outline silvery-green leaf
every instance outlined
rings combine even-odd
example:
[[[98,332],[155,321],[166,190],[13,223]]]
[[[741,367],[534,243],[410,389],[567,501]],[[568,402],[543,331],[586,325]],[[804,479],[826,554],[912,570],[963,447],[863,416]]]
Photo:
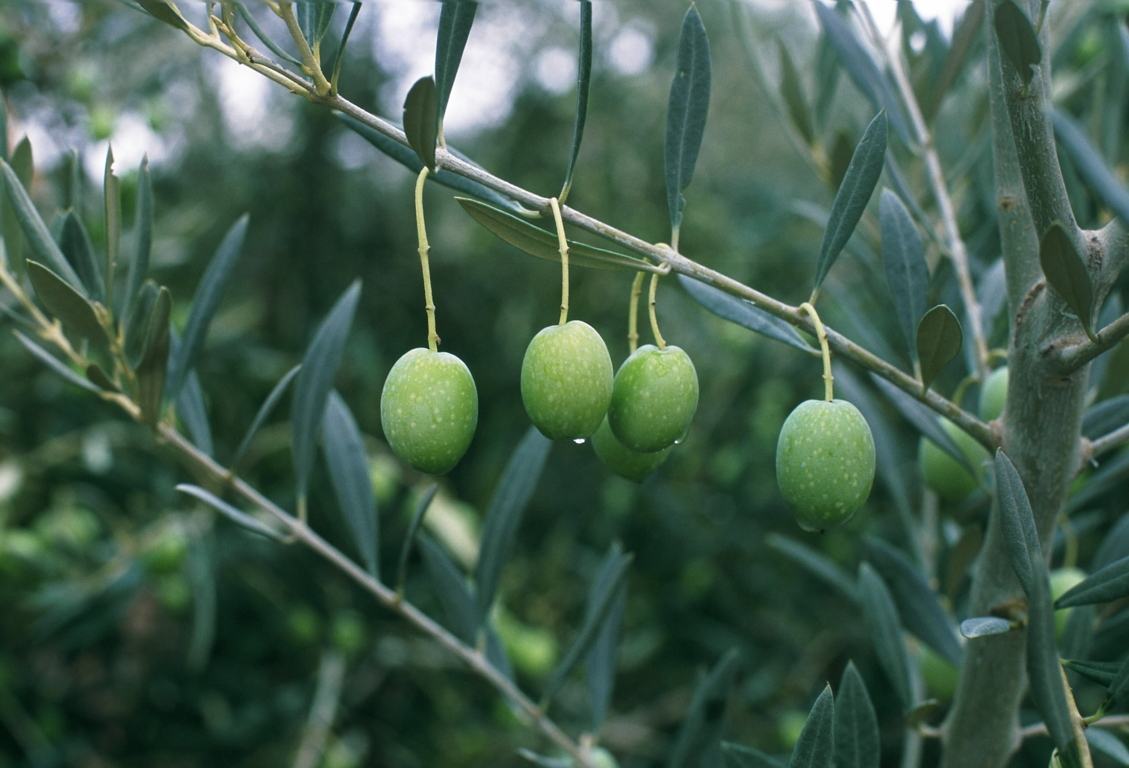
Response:
[[[1122,741],[1113,734],[1098,727],[1091,727],[1086,730],[1086,737],[1091,747],[1115,761],[1118,765],[1129,766],[1129,750]]]
[[[730,649],[717,664],[698,684],[686,715],[680,728],[668,762],[668,768],[690,768],[697,765],[697,761],[704,751],[717,743],[724,720],[724,708],[732,681],[739,664],[737,649]]]
[[[1091,191],[1123,221],[1129,222],[1129,192],[1097,151],[1090,143],[1083,130],[1066,113],[1056,110],[1051,113],[1055,135],[1073,164],[1075,169],[1089,187]]]
[[[406,581],[408,559],[415,542],[419,528],[439,488],[438,484],[432,484],[423,494],[417,504],[409,525],[402,545],[397,568],[397,575],[395,583],[398,592],[402,592]]]
[[[477,631],[475,600],[467,584],[465,576],[460,572],[442,548],[429,537],[424,535],[417,539],[427,575],[446,616],[446,625],[450,631],[466,644],[472,645]]]
[[[120,257],[120,244],[122,225],[120,179],[113,173],[113,159],[112,147],[108,146],[105,164],[103,182],[106,247],[106,253],[105,290],[98,292],[107,297],[112,297],[116,270]]]
[[[64,215],[59,245],[61,250],[80,278],[88,296],[93,301],[104,302],[103,277],[92,243],[84,226],[75,212],[71,210]]]
[[[1113,662],[1091,661],[1071,659],[1064,659],[1062,663],[1067,668],[1076,672],[1080,675],[1104,687],[1110,687],[1122,665],[1122,662]]]
[[[285,538],[273,529],[223,501],[210,492],[197,486],[188,484],[181,484],[176,486],[176,490],[192,496],[207,504],[240,526],[254,533],[279,541]]]
[[[335,390],[330,392],[326,404],[322,430],[323,447],[332,487],[356,547],[368,572],[379,581],[378,556],[378,530],[377,509],[367,457],[362,436],[350,409]]]
[[[1066,592],[1055,603],[1055,607],[1059,608],[1108,602],[1129,596],[1129,557],[1124,557],[1100,569]]]
[[[877,717],[864,681],[851,660],[843,672],[834,708],[834,755],[836,768],[879,768],[881,749]]]
[[[119,305],[121,317],[129,317],[137,301],[139,293],[148,275],[152,243],[153,213],[153,195],[152,182],[147,156],[143,158],[138,174],[136,209],[134,229],[135,245],[133,255],[128,266],[124,297]]]
[[[880,663],[904,708],[908,710],[914,703],[911,691],[908,658],[902,634],[902,628],[896,607],[887,587],[879,575],[866,561],[859,568],[859,590],[866,627],[873,643]]]
[[[169,316],[171,309],[171,295],[167,288],[161,286],[154,300],[145,325],[144,338],[140,360],[135,372],[138,390],[136,398],[141,410],[143,422],[154,429],[159,419],[169,358],[170,336]]]
[[[0,160],[0,172],[3,176],[9,203],[28,243],[37,259],[53,271],[73,288],[82,293],[82,282],[53,239],[46,225],[38,213],[13,167],[6,162]]]
[[[894,192],[884,189],[881,195],[880,220],[881,225],[883,262],[892,300],[912,359],[917,359],[916,331],[926,310],[930,276],[920,235],[914,222],[901,200]]]
[[[785,42],[778,38],[777,45],[780,57],[781,69],[781,77],[780,92],[793,124],[806,143],[812,144],[814,137],[814,130],[811,112],[806,99],[800,78]]]
[[[785,768],[784,764],[772,757],[756,749],[729,742],[722,742],[721,748],[725,768]]]
[[[479,3],[466,0],[445,0],[442,5],[436,43],[435,66],[435,82],[438,99],[440,127],[443,120],[453,85]]]
[[[995,9],[993,24],[1001,51],[1016,70],[1025,85],[1029,84],[1034,75],[1033,67],[1039,65],[1042,56],[1041,47],[1033,26],[1025,13],[1011,0],[1003,0]]]
[[[272,389],[257,412],[252,422],[236,450],[233,454],[230,463],[231,467],[236,467],[248,448],[252,440],[265,421],[270,415],[285,392],[290,383],[298,373],[302,366],[296,365],[287,372]]]
[[[916,343],[920,364],[923,387],[927,390],[941,370],[958,355],[963,343],[963,334],[958,318],[947,305],[940,304],[927,311],[917,326]]]
[[[780,552],[836,589],[853,602],[858,602],[859,598],[854,577],[820,551],[777,533],[770,533],[766,539],[767,546]]]
[[[188,24],[174,4],[163,0],[136,0],[137,4],[155,18],[181,31],[188,31]]]
[[[615,679],[620,638],[626,607],[626,585],[621,583],[616,592],[606,619],[603,623],[591,648],[588,652],[585,661],[586,680],[588,687],[590,716],[589,729],[591,733],[598,733],[605,720],[610,705]],[[594,590],[601,585],[598,579],[593,588]],[[590,595],[590,602],[595,602],[594,595]]]
[[[680,228],[684,203],[682,193],[691,181],[702,139],[709,106],[711,74],[709,41],[696,6],[691,5],[684,18],[680,35],[676,71],[670,90],[664,148],[664,164],[668,203],[672,231],[677,232]]]
[[[18,331],[13,331],[20,343],[34,356],[67,381],[83,389],[93,392],[98,392],[99,388],[90,381],[81,377],[67,366],[25,335]]]
[[[83,295],[46,266],[34,261],[27,261],[27,272],[35,291],[37,297],[47,309],[51,315],[60,320],[67,331],[101,346],[106,346],[109,342],[105,329],[99,321],[98,316],[93,306]]]
[[[831,687],[827,685],[815,702],[800,733],[789,762],[789,768],[832,768],[835,752],[835,709]]]
[[[296,2],[296,15],[299,26],[311,49],[319,45],[328,29],[337,6],[337,2],[326,2],[316,0],[312,2]]]
[[[820,356],[819,350],[808,343],[801,337],[792,325],[760,309],[751,303],[733,296],[703,282],[679,273],[679,281],[687,292],[702,306],[717,316],[748,329],[793,347],[813,356]]]
[[[962,621],[960,625],[960,632],[965,638],[972,639],[985,636],[1008,633],[1013,628],[1008,620],[998,617],[976,617]]]
[[[1091,316],[1093,308],[1093,286],[1086,266],[1063,225],[1056,221],[1045,232],[1040,242],[1040,263],[1048,283],[1078,317],[1088,334],[1091,328]]]

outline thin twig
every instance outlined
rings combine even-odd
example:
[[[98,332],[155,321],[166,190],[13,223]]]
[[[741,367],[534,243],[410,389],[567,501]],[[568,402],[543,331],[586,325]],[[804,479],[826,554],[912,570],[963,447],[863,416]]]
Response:
[[[1118,428],[1090,442],[1089,458],[1095,458],[1129,441],[1129,423]]]
[[[1090,729],[1096,727],[1114,729],[1129,726],[1129,714],[1123,714],[1114,716],[1108,716],[1089,724]],[[1026,739],[1038,736],[1043,736],[1048,734],[1047,726],[1044,722],[1032,724],[1020,730],[1020,735],[1022,739]]]
[[[1060,354],[1060,360],[1063,372],[1071,372],[1079,368],[1115,346],[1129,335],[1129,312],[1112,321],[1109,325],[1096,332],[1097,341],[1086,340],[1075,345],[1064,348]]]

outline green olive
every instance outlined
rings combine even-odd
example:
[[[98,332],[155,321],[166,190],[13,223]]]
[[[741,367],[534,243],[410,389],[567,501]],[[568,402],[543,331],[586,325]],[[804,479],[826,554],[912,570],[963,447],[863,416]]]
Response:
[[[465,364],[455,355],[418,348],[405,353],[391,369],[384,385],[381,400],[381,419],[386,439],[396,455],[416,470],[432,474],[443,474],[451,470],[465,453],[473,437],[477,423],[478,401],[474,380]]]
[[[956,503],[962,501],[978,487],[978,480],[966,467],[929,439],[922,437],[919,444],[919,462],[926,485],[935,492],[945,503]],[[947,419],[941,417],[939,421],[942,428],[953,440],[972,466],[980,467],[989,456],[987,450],[969,434]]]
[[[645,453],[657,452],[683,439],[698,405],[699,390],[696,370],[688,355],[678,346],[669,346],[662,351],[652,345],[643,345],[627,358],[616,374],[608,419],[612,431],[622,444],[629,449]]]
[[[523,402],[530,419],[545,436],[551,439],[583,439],[591,436],[601,424],[612,398],[613,370],[609,353],[601,336],[588,324],[575,320],[562,325],[546,327],[536,334],[527,348],[521,369],[521,389]]]
[[[617,475],[639,483],[666,460],[673,446],[654,452],[644,453],[632,450],[623,445],[613,433],[606,417],[598,429],[592,436],[591,440],[593,448],[602,462]]]
[[[841,400],[825,401],[809,400],[800,404],[786,419],[779,435],[776,458],[777,480],[782,493],[792,509],[800,526],[808,531],[822,531],[829,526],[847,522],[869,496],[875,472],[875,449],[871,431],[865,419],[853,404]]]
[[[1006,366],[997,369],[988,375],[981,388],[979,403],[979,415],[982,420],[989,421],[996,419],[1002,414],[1005,406],[1008,384],[1008,369]]]

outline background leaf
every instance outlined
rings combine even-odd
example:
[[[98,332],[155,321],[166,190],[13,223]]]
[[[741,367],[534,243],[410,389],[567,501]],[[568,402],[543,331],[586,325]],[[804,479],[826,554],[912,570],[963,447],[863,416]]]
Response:
[[[590,713],[589,732],[598,733],[606,718],[611,701],[615,681],[620,638],[626,607],[626,584],[622,582],[617,587],[605,620],[602,624],[591,648],[588,652],[585,661]],[[597,579],[589,596],[589,605],[596,602],[595,591],[601,587],[601,580]]]
[[[722,742],[722,752],[725,768],[785,768],[783,763],[756,749],[729,742]]]
[[[18,331],[13,332],[20,343],[34,356],[67,381],[85,390],[97,393],[99,389],[96,385],[76,373],[42,347],[23,334]]]
[[[123,317],[128,317],[136,303],[138,294],[148,274],[152,242],[153,212],[153,194],[151,174],[149,170],[147,156],[144,156],[138,172],[134,233],[135,243],[133,255],[128,266],[124,296],[119,303],[119,314]]]
[[[483,624],[493,603],[502,571],[512,552],[521,519],[535,488],[552,443],[531,425],[511,457],[496,487],[486,512],[479,551],[474,571],[477,624]]]
[[[781,74],[780,92],[793,124],[804,140],[809,146],[813,143],[815,135],[811,112],[804,94],[802,83],[791,56],[784,41],[778,38],[777,45],[780,58]]]
[[[909,673],[909,662],[902,634],[902,628],[894,602],[883,580],[866,561],[859,566],[859,591],[867,630],[874,645],[880,663],[904,708],[908,710],[914,703],[911,691]]]
[[[855,149],[846,173],[834,199],[827,227],[822,241],[813,288],[813,295],[818,291],[830,269],[850,238],[860,220],[882,172],[887,144],[887,116],[883,110],[872,120]],[[816,8],[823,7],[817,2]]]
[[[1104,754],[1112,759],[1119,765],[1129,765],[1129,748],[1113,734],[1098,727],[1086,729],[1086,737],[1092,748]]]
[[[379,581],[378,556],[378,525],[376,500],[373,491],[368,459],[362,435],[348,406],[335,390],[328,395],[322,427],[322,436],[326,462],[334,492],[356,547],[368,572]]]
[[[963,343],[963,334],[958,318],[947,305],[939,304],[925,313],[917,327],[916,344],[920,365],[923,387],[927,390],[941,370],[958,355]]]
[[[815,702],[800,733],[789,762],[789,768],[831,768],[835,752],[835,708],[831,688],[827,685]]]
[[[1004,0],[996,6],[993,22],[1000,49],[1008,60],[1017,71],[1025,86],[1029,84],[1034,75],[1033,66],[1039,65],[1042,57],[1041,47],[1033,26],[1025,13],[1011,0]]]
[[[465,644],[473,645],[477,627],[475,600],[467,584],[465,575],[461,573],[440,546],[427,536],[419,536],[419,546],[427,575],[446,616],[445,626]]]
[[[171,309],[171,295],[167,288],[161,286],[154,301],[146,323],[145,338],[141,358],[136,370],[136,375],[138,388],[137,401],[141,409],[143,420],[150,428],[155,428],[159,419],[169,356],[170,338],[169,318]]]
[[[73,288],[85,297],[81,281],[53,239],[16,173],[7,162],[0,161],[0,171],[3,175],[8,201],[28,243],[37,259],[53,271]]]
[[[231,520],[238,525],[256,534],[278,541],[283,540],[283,536],[265,524],[225,502],[210,492],[197,486],[188,484],[181,484],[176,486],[176,490],[194,497],[205,503]]]
[[[436,166],[435,152],[438,129],[438,103],[434,79],[429,76],[417,80],[406,96],[403,111],[403,127],[409,144],[420,160],[429,170],[434,171]]]
[[[109,340],[91,303],[80,293],[58,275],[38,262],[28,260],[27,271],[37,297],[47,309],[51,315],[60,320],[67,331],[102,346],[107,345]]]
[[[265,421],[270,415],[285,392],[288,386],[298,373],[302,366],[296,365],[289,370],[275,385],[256,413],[251,424],[231,458],[230,463],[231,467],[236,467],[246,451],[254,437]]]
[[[684,18],[680,35],[676,72],[672,82],[669,98],[664,149],[664,164],[668,203],[672,232],[678,232],[685,202],[681,193],[691,182],[703,136],[709,105],[711,74],[709,42],[699,14],[692,4]]]
[[[679,730],[668,764],[669,768],[691,768],[705,750],[717,742],[724,720],[724,711],[731,684],[739,664],[737,649],[731,649],[722,657],[714,668],[704,677],[696,688],[687,713]]]
[[[59,244],[61,250],[78,275],[87,295],[93,301],[104,302],[103,277],[92,243],[81,220],[72,209],[64,215]]]
[[[174,359],[170,361],[167,385],[170,397],[176,398],[188,372],[193,367],[202,348],[211,322],[230,281],[245,238],[249,216],[245,213],[231,227],[221,242],[201,279],[192,302],[184,330],[181,344]]]
[[[816,357],[820,356],[820,351],[813,347],[802,338],[792,325],[758,308],[750,302],[738,298],[705,283],[679,273],[678,278],[684,289],[700,304],[710,312],[724,319],[772,339],[779,341]]]
[[[1055,221],[1045,232],[1040,242],[1040,262],[1047,281],[1077,316],[1089,335],[1091,327],[1091,316],[1093,308],[1093,288],[1088,270],[1062,223]]]
[[[1082,129],[1065,113],[1056,110],[1051,113],[1055,135],[1078,173],[1089,187],[1091,191],[1123,221],[1129,222],[1129,193],[1109,166],[1089,141]]]
[[[851,660],[842,674],[834,709],[834,755],[836,768],[879,768],[881,752],[880,738],[876,714],[864,682]]]
[[[319,45],[330,25],[333,14],[337,7],[337,2],[312,1],[314,2],[296,2],[296,16],[300,29],[312,49]]]
[[[912,359],[917,360],[917,330],[926,310],[930,276],[921,238],[916,226],[898,195],[887,188],[881,192],[880,216],[883,262],[892,300]]]
[[[1102,568],[1063,594],[1055,603],[1055,608],[1062,608],[1113,601],[1129,596],[1129,557],[1124,557]]]
[[[121,182],[113,172],[113,159],[112,147],[108,146],[105,163],[103,181],[106,251],[105,290],[98,293],[111,298],[113,293],[117,266],[120,260],[120,245],[122,226],[121,197]]]
[[[879,376],[871,374],[872,380],[908,421],[924,435],[975,475],[978,471],[940,425],[936,412],[918,400]]]
[[[453,85],[479,3],[466,0],[446,0],[442,5],[437,36],[435,63],[435,84],[438,98],[439,132],[442,137],[442,124]]]
[[[355,280],[342,295],[318,328],[304,355],[293,393],[291,413],[291,426],[293,461],[296,480],[296,493],[299,499],[305,498],[308,489],[317,440],[330,391],[342,358],[345,343],[360,295],[360,282]]]
[[[399,593],[405,585],[408,560],[416,539],[419,528],[439,488],[438,484],[432,484],[423,494],[417,503],[402,545],[397,569],[396,588]]]

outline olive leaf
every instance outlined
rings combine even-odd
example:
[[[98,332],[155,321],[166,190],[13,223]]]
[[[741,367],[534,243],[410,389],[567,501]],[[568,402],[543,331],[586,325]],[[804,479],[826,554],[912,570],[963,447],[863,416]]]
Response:
[[[963,334],[960,324],[955,315],[947,305],[941,304],[930,309],[921,319],[917,327],[916,344],[920,365],[923,390],[928,390],[940,370],[959,354],[963,341]]]
[[[738,325],[791,346],[813,356],[820,356],[820,351],[802,338],[792,325],[768,313],[749,302],[731,295],[715,287],[685,275],[679,274],[678,278],[683,287],[696,301],[713,314]]]
[[[560,262],[559,240],[556,234],[540,228],[489,204],[463,197],[455,197],[457,201],[471,217],[488,230],[509,244],[533,256],[551,261]],[[661,269],[639,259],[568,240],[570,265],[604,269],[626,269],[662,273]]]
[[[578,66],[577,100],[572,144],[563,187],[558,199],[563,204],[570,190],[582,140],[587,114],[592,68],[593,31],[592,26],[592,0],[580,0],[580,22]]]
[[[756,749],[729,742],[722,742],[721,749],[725,768],[785,768],[784,764],[772,757]]]
[[[739,655],[735,648],[726,652],[716,665],[702,680],[696,688],[686,715],[680,728],[668,764],[668,768],[689,768],[696,765],[702,753],[717,742],[724,722],[725,703],[728,698],[731,684],[739,665]]]
[[[1108,662],[1070,659],[1064,659],[1062,662],[1065,667],[1076,672],[1080,675],[1107,688],[1111,686],[1123,664],[1122,662]]]
[[[998,617],[976,617],[962,621],[960,625],[960,631],[963,637],[970,639],[998,634],[1003,634],[1012,630],[1012,624],[1006,619]]]
[[[296,18],[303,35],[311,48],[317,50],[328,29],[337,6],[337,2],[315,2],[300,2],[296,4]]]
[[[81,294],[50,269],[35,261],[27,261],[27,272],[37,296],[52,315],[60,320],[66,330],[101,346],[105,346],[110,342],[100,321],[93,305]]]
[[[357,549],[368,572],[379,581],[378,540],[379,532],[376,503],[363,438],[350,409],[338,393],[332,389],[327,400],[322,428],[323,449],[332,487]]]
[[[907,710],[914,704],[910,682],[908,657],[902,635],[902,625],[892,597],[883,580],[867,561],[860,563],[858,581],[864,617],[867,630],[875,646],[879,661],[903,706]]]
[[[850,661],[842,674],[834,709],[834,755],[836,768],[879,768],[881,750],[880,739],[876,714],[865,684],[854,663]]]
[[[285,537],[273,529],[251,516],[237,509],[203,488],[189,484],[178,484],[175,489],[181,492],[194,497],[203,502],[222,514],[233,522],[251,532],[278,541],[284,541]]]
[[[1069,590],[1055,601],[1055,608],[1063,608],[1081,605],[1088,605],[1118,600],[1129,595],[1129,557],[1124,557],[1100,569]]]
[[[811,145],[814,139],[814,130],[811,112],[805,97],[800,77],[786,45],[782,39],[776,39],[780,59],[781,69],[781,79],[780,90],[790,117],[794,125],[807,144]]]
[[[137,386],[138,390],[137,401],[140,407],[143,422],[152,428],[156,427],[159,419],[169,359],[170,337],[169,317],[171,309],[171,295],[167,288],[160,287],[153,302],[145,324],[144,339],[139,363],[136,369]]]
[[[680,227],[685,201],[682,194],[691,181],[702,141],[709,105],[711,77],[710,48],[707,35],[696,7],[692,4],[684,18],[680,34],[676,73],[672,81],[669,98],[664,148],[664,163],[668,202],[672,231],[677,232]]]
[[[924,246],[916,225],[897,194],[885,188],[881,194],[880,217],[883,262],[891,297],[912,359],[917,360],[917,343],[916,332],[925,313],[930,276],[925,257]]]
[[[300,364],[293,367],[278,381],[260,407],[246,433],[231,458],[229,465],[233,468],[237,466],[248,448],[252,440],[281,399],[290,383],[296,376],[301,368]]]
[[[862,216],[883,169],[887,144],[887,114],[882,110],[869,124],[853,153],[847,170],[833,202],[828,222],[821,245],[812,294],[814,298],[830,269],[846,245]]]
[[[112,151],[112,147],[108,146],[105,163],[103,185],[106,246],[106,257],[105,288],[104,294],[107,298],[107,304],[111,307],[115,278],[115,274],[119,258],[122,222],[120,180],[113,172],[114,157]]]
[[[835,752],[835,707],[830,685],[826,685],[811,709],[794,747],[789,763],[789,768],[832,768]]]
[[[147,155],[142,160],[138,173],[136,208],[134,228],[134,245],[133,255],[128,266],[124,296],[119,303],[121,317],[129,317],[138,299],[139,292],[148,275],[152,245],[153,219],[153,192],[152,181]]]
[[[1055,221],[1047,229],[1040,241],[1040,263],[1048,283],[1078,317],[1087,335],[1092,337],[1091,318],[1093,307],[1093,287],[1088,270],[1062,222]]]
[[[57,374],[67,381],[87,391],[98,392],[99,388],[92,382],[83,378],[76,373],[42,347],[20,332],[14,331],[18,341],[34,356],[50,368]]]
[[[188,31],[188,24],[176,7],[174,3],[160,0],[137,0],[138,5],[155,18],[181,31]]]
[[[1042,56],[1041,47],[1033,25],[1024,12],[1011,0],[1004,0],[995,7],[993,23],[1000,49],[1017,72],[1026,87],[1034,76],[1034,67],[1040,64]]]
[[[438,101],[439,132],[442,137],[442,124],[453,85],[479,3],[468,0],[445,0],[442,4],[437,36],[435,60],[435,83]]]
[[[104,290],[102,273],[95,254],[93,245],[85,228],[77,214],[72,209],[64,215],[60,235],[59,246],[64,255],[74,268],[91,300],[104,302]]]
[[[406,580],[408,559],[417,537],[418,531],[429,508],[439,488],[438,484],[431,484],[418,501],[403,541],[397,567],[397,575],[395,583],[397,592],[402,594]]]
[[[436,166],[435,152],[438,128],[438,103],[434,79],[430,76],[417,80],[407,94],[403,109],[403,119],[404,131],[409,144],[421,161],[430,171],[434,171]]]
[[[0,160],[0,173],[2,173],[9,203],[27,241],[36,257],[78,292],[83,293],[82,282],[54,240],[27,193],[19,177],[13,167],[6,162]]]

